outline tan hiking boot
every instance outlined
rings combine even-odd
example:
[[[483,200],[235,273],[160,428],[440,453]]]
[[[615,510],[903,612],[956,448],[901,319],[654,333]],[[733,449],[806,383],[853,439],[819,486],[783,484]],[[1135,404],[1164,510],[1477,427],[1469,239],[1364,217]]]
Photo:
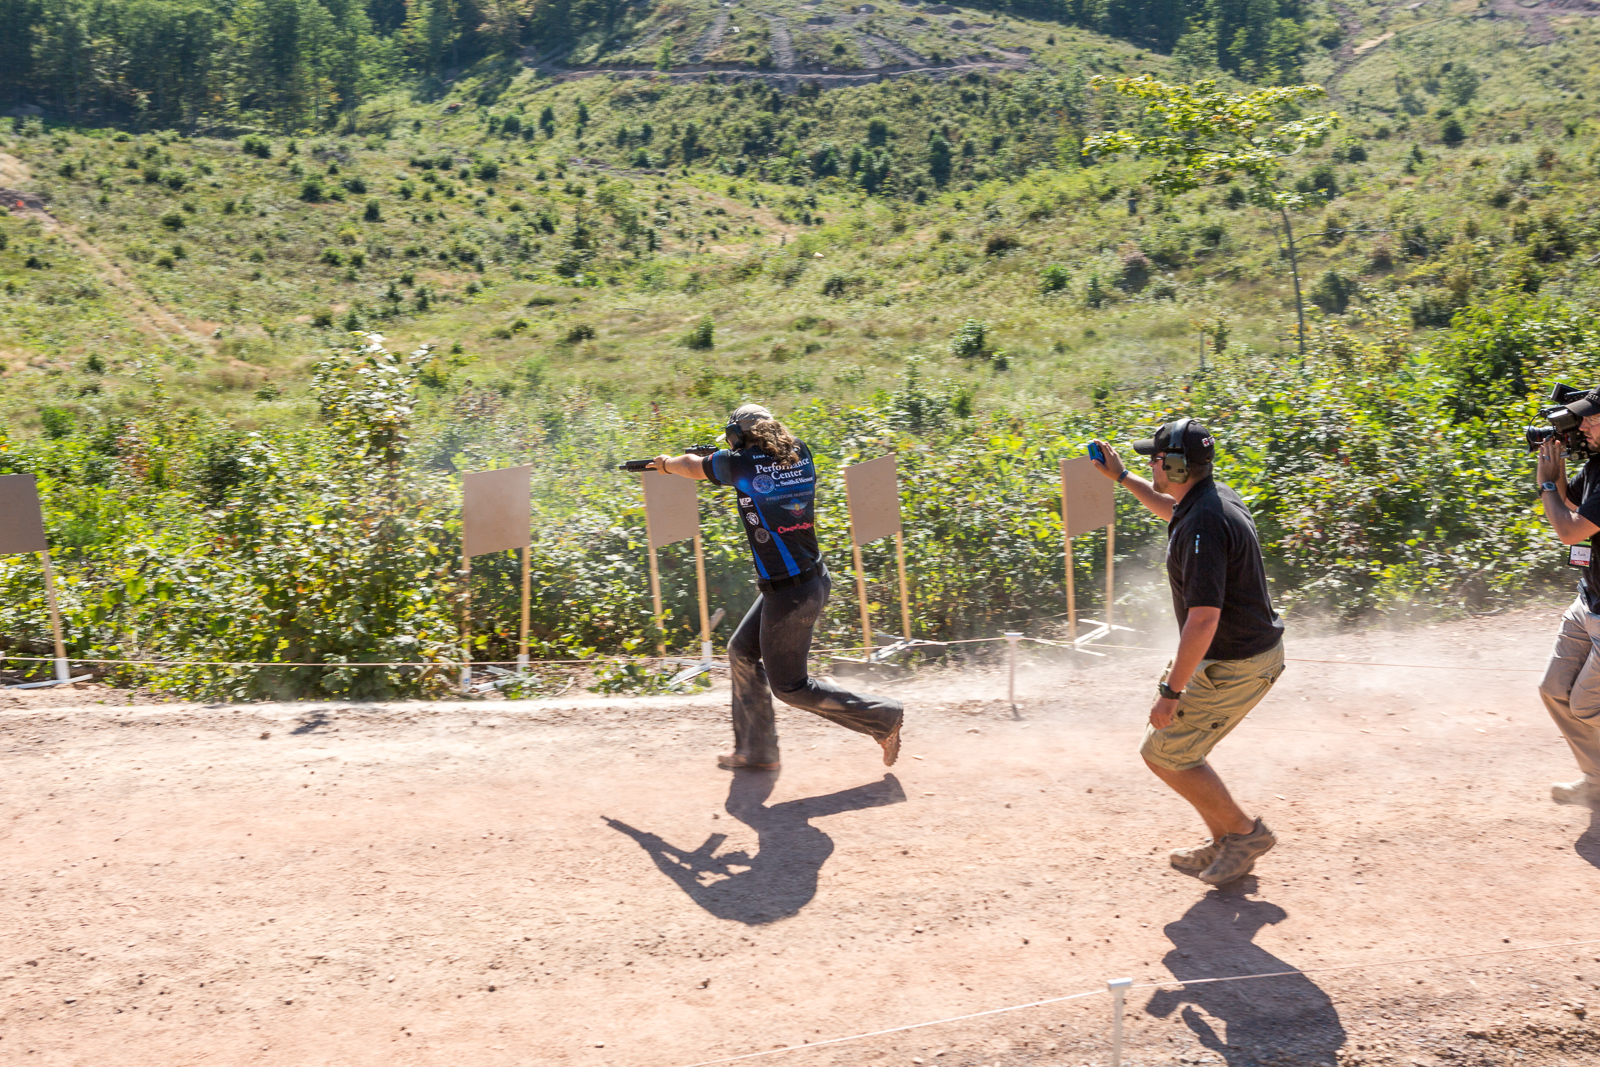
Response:
[[[883,761],[885,766],[892,766],[896,763],[900,751],[901,739],[901,728],[903,724],[903,712],[901,718],[896,723],[891,732],[879,742],[883,751]]]
[[[1208,838],[1201,845],[1190,848],[1183,848],[1172,850],[1169,855],[1170,864],[1175,870],[1188,875],[1197,875],[1211,865],[1220,853],[1220,846],[1213,840]]]
[[[1553,803],[1586,807],[1600,811],[1600,784],[1583,778],[1572,782],[1552,784],[1551,797]]]
[[[1275,846],[1277,842],[1276,836],[1258,816],[1251,832],[1247,834],[1225,834],[1218,842],[1219,852],[1215,860],[1204,870],[1197,875],[1200,880],[1214,886],[1220,886],[1236,880],[1250,873],[1257,859]]]

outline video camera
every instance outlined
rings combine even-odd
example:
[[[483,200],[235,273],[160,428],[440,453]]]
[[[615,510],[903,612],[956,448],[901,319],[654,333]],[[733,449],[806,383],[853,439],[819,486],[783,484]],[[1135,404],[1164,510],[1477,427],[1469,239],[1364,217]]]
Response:
[[[1525,427],[1525,440],[1529,451],[1537,451],[1546,440],[1557,438],[1569,453],[1586,455],[1592,450],[1581,432],[1582,419],[1590,415],[1600,413],[1600,387],[1584,389],[1556,383],[1549,396],[1550,403],[1540,408],[1540,414],[1550,425]]]
[[[617,469],[632,472],[640,472],[653,470],[654,459],[648,459],[630,460],[618,465]],[[684,454],[702,457],[710,456],[719,450],[717,446],[696,444],[684,449]]]

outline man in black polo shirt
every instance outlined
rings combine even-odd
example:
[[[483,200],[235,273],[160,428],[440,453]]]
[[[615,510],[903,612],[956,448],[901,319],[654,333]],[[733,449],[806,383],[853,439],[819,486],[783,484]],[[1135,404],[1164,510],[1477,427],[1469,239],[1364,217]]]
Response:
[[[1134,451],[1152,457],[1150,481],[1129,472],[1112,446],[1098,441],[1106,459],[1095,467],[1130,491],[1147,509],[1168,522],[1167,571],[1181,634],[1178,650],[1158,686],[1159,694],[1150,712],[1140,753],[1152,771],[1198,810],[1211,836],[1197,847],[1172,851],[1172,867],[1218,886],[1248,874],[1257,858],[1276,845],[1276,838],[1261,819],[1247,816],[1206,760],[1211,750],[1264,697],[1283,670],[1282,624],[1271,604],[1258,538],[1251,515],[1235,491],[1213,480],[1214,440],[1208,428],[1193,419],[1180,419],[1162,426],[1151,439],[1135,443]]]

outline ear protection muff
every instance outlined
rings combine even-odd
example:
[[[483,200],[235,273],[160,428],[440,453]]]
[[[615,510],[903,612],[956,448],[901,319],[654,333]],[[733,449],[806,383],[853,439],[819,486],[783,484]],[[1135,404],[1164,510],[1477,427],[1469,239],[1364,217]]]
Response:
[[[1169,424],[1167,437],[1168,448],[1163,457],[1163,466],[1169,482],[1176,484],[1185,484],[1191,475],[1183,447],[1187,432],[1192,419],[1186,417]],[[1170,451],[1174,441],[1178,444],[1178,452]]]
[[[730,420],[724,429],[723,436],[730,449],[736,451],[742,448],[745,443],[745,436],[743,430],[737,421]]]

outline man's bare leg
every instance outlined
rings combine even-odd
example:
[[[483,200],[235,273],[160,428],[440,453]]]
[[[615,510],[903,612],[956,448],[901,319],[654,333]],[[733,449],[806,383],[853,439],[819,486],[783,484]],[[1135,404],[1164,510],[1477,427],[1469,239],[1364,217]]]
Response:
[[[1179,771],[1158,766],[1146,760],[1147,765],[1161,780],[1192,805],[1206,823],[1213,841],[1219,841],[1225,834],[1250,834],[1256,824],[1236,803],[1220,778],[1208,763],[1196,768]]]

